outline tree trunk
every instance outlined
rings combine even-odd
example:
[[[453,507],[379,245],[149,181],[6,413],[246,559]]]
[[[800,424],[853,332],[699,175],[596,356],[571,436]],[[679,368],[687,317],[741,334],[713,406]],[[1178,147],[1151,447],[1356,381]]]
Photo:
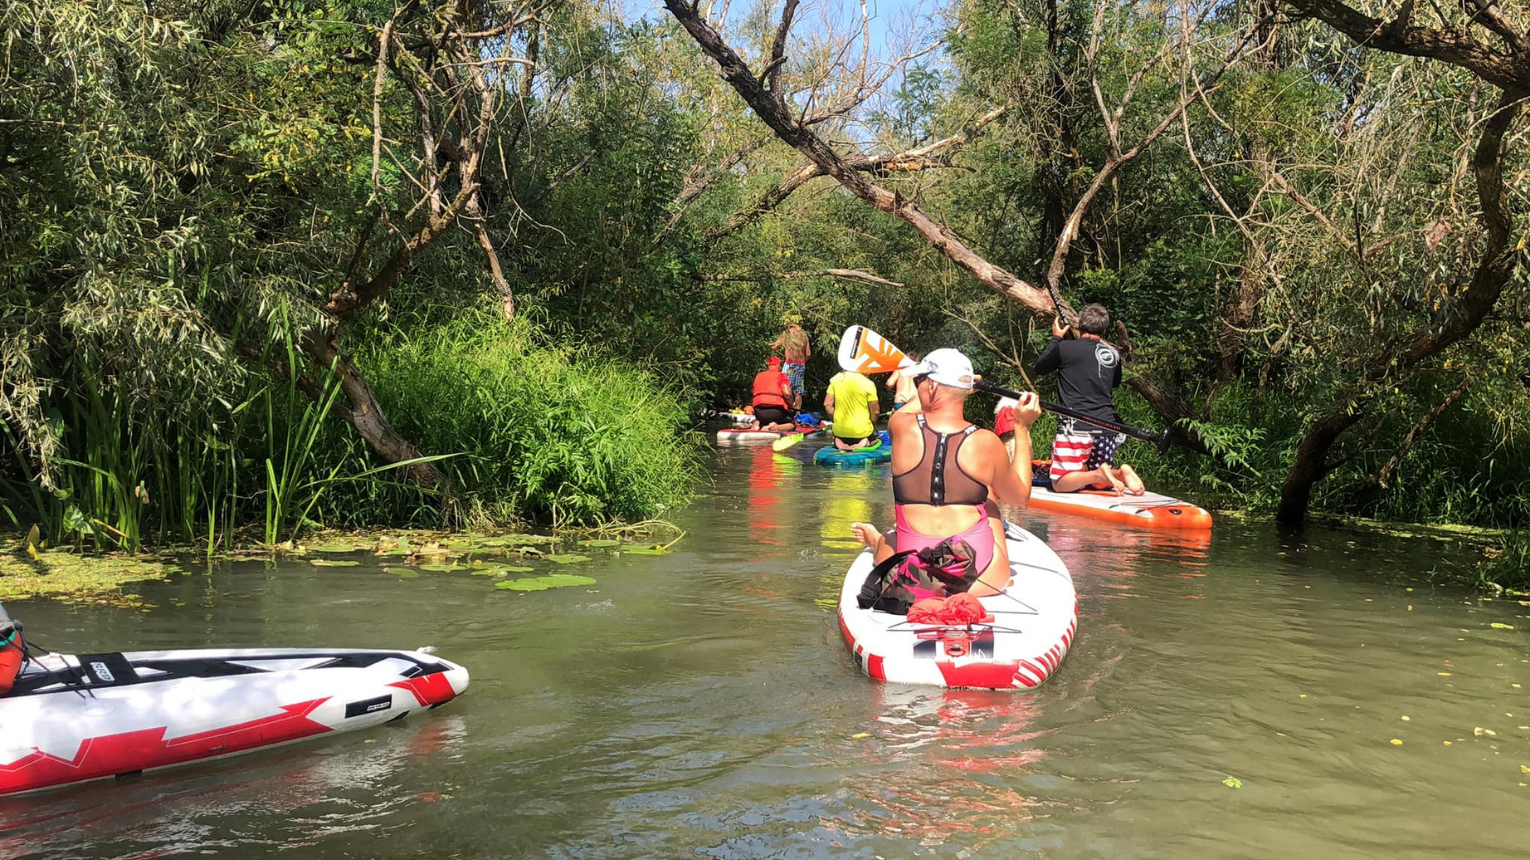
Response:
[[[305,340],[302,347],[317,364],[330,369],[340,384],[349,406],[339,413],[377,453],[389,462],[398,463],[423,457],[421,451],[392,427],[365,378],[349,356],[338,348],[332,334]],[[458,492],[455,484],[432,464],[428,463],[413,463],[400,468],[423,487],[440,491],[450,498]]]
[[[1411,428],[1387,462],[1368,480],[1367,485],[1377,490],[1386,489],[1403,461],[1413,446],[1442,414],[1464,396],[1471,384],[1471,377],[1466,377]]]

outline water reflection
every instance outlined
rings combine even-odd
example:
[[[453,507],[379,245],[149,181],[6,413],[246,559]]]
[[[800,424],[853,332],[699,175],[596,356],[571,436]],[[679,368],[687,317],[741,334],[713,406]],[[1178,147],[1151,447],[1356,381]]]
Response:
[[[433,780],[404,779],[401,774],[421,761],[461,755],[468,730],[461,716],[439,715],[418,717],[366,735],[311,742],[301,746],[159,771],[126,780],[111,780],[0,801],[0,857],[77,857],[84,845],[111,845],[126,856],[158,856],[250,843],[282,847],[371,828],[405,806],[442,800],[450,787]],[[266,822],[253,833],[247,828],[252,820]]]

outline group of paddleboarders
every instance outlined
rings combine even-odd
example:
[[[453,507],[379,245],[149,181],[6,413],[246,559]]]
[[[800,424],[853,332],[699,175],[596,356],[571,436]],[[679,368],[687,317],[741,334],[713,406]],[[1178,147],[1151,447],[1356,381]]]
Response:
[[[1040,401],[1034,391],[1000,404],[994,432],[979,428],[966,420],[963,407],[978,381],[969,359],[954,349],[938,349],[889,380],[902,403],[889,418],[896,527],[884,534],[869,522],[852,524],[853,536],[873,550],[875,566],[861,597],[863,603],[901,611],[920,599],[965,592],[976,598],[997,594],[1010,584],[1010,568],[1002,516],[994,500],[1021,507],[1029,503],[1033,480],[1030,427],[1041,415]],[[1060,400],[1072,411],[1118,425],[1112,394],[1122,381],[1120,352],[1102,339],[1111,322],[1106,308],[1093,303],[1082,310],[1074,339],[1060,319],[1053,324],[1053,337],[1037,360],[1036,376],[1057,372]],[[1055,439],[1049,477],[1056,493],[1094,489],[1143,494],[1142,481],[1128,464],[1115,464],[1115,454],[1124,436],[1086,421],[1061,418]]]
[[[963,408],[978,379],[968,358],[955,349],[938,349],[891,374],[886,384],[893,392],[894,409],[889,417],[896,524],[885,534],[866,522],[851,527],[857,539],[873,549],[879,568],[914,556],[919,563],[901,566],[899,570],[932,571],[950,584],[954,577],[976,598],[996,593],[1007,585],[1010,573],[1002,520],[996,501],[1023,507],[1029,502],[1033,479],[1048,478],[1053,492],[1068,493],[1089,489],[1142,495],[1143,483],[1131,465],[1115,462],[1124,435],[1084,420],[1060,418],[1046,475],[1033,474],[1030,427],[1041,415],[1040,401],[1033,392],[999,403],[994,430],[981,429],[966,420]],[[1069,410],[1118,426],[1112,395],[1122,381],[1122,356],[1117,348],[1103,339],[1110,326],[1109,312],[1098,303],[1084,306],[1072,331],[1060,318],[1053,323],[1051,339],[1036,360],[1036,376],[1057,373],[1059,399]],[[755,378],[754,405],[758,428],[791,430],[789,408],[802,408],[801,371],[812,351],[796,319],[789,319],[787,329],[771,346],[785,352],[786,364],[772,354],[766,370]],[[836,447],[846,451],[880,442],[874,427],[879,411],[875,384],[861,373],[843,371],[831,379],[823,406],[832,417]],[[916,600],[922,590],[917,580],[901,579],[902,597]],[[926,582],[932,592],[950,591]]]
[[[784,355],[770,355],[765,370],[756,375],[753,382],[751,404],[755,418],[749,430],[788,432],[796,428],[796,414],[802,412],[805,393],[805,366],[812,353],[809,337],[800,327],[800,317],[790,314],[786,319],[786,330],[769,346]],[[840,450],[855,450],[880,444],[875,425],[880,409],[875,385],[867,376],[851,371],[842,371],[830,380],[823,403],[824,410],[831,419],[834,443]]]

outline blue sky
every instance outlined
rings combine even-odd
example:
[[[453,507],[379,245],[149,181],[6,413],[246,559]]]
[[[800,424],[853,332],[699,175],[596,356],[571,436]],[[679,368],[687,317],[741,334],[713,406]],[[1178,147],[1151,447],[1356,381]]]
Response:
[[[937,14],[945,0],[868,0],[873,54],[880,53],[895,34],[907,31],[911,24],[923,27],[931,35],[938,29]],[[859,0],[804,0],[798,11],[793,31],[794,35],[805,35],[823,16],[826,11],[848,20],[859,16]],[[656,18],[667,15],[659,0],[619,0],[630,17],[647,17]],[[731,0],[730,17],[737,17],[753,6],[752,0]],[[709,0],[720,6],[723,0]]]

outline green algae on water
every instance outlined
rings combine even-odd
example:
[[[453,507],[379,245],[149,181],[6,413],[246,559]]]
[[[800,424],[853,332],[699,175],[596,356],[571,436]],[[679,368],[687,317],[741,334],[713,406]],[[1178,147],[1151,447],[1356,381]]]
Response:
[[[122,585],[136,582],[167,579],[170,574],[184,572],[171,564],[147,558],[118,555],[87,555],[55,550],[40,553],[36,559],[19,554],[0,554],[0,602],[34,598],[50,598],[75,601],[119,596]]]

